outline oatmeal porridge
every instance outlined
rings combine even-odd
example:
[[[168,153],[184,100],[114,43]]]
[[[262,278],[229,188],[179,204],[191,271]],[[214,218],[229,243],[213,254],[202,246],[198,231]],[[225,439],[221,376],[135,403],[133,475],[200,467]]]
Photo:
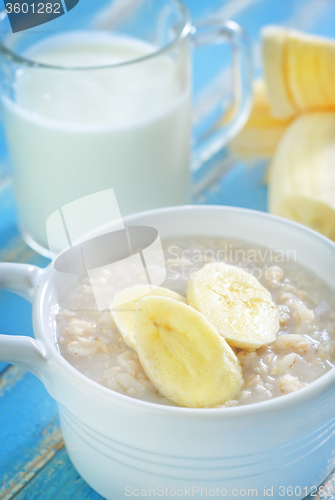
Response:
[[[256,349],[233,347],[243,374],[243,385],[237,396],[221,405],[226,407],[254,403],[277,397],[300,389],[324,374],[334,366],[335,354],[335,293],[323,282],[310,271],[297,264],[294,252],[285,255],[281,252],[235,241],[218,239],[185,238],[166,241],[164,247],[167,277],[162,286],[182,296],[179,301],[186,302],[187,288],[191,275],[210,262],[224,262],[230,265],[238,266],[256,278],[262,286],[270,293],[279,315],[279,329],[273,341]],[[57,317],[58,344],[60,352],[69,363],[86,376],[114,391],[139,399],[165,405],[175,405],[172,401],[162,395],[149,379],[140,362],[137,352],[125,342],[110,311],[98,311],[89,278],[83,278],[62,299],[59,305]],[[95,285],[100,287],[101,293],[120,290],[120,285],[126,289],[129,285],[126,275],[117,278],[104,269],[98,277]]]

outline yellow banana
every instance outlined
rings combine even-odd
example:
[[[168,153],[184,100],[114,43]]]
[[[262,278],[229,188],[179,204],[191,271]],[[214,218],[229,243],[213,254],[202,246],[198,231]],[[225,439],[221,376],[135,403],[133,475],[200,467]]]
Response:
[[[269,171],[269,212],[297,221],[314,229],[335,240],[335,112],[318,112],[300,116],[289,126],[282,139],[273,158]]]
[[[225,339],[230,346],[253,350],[274,341],[279,328],[279,313],[275,304],[272,300],[270,292],[262,286],[254,276],[237,266],[228,265],[223,262],[209,263],[192,275],[188,285],[187,296],[189,304],[202,313]]]
[[[127,345],[135,350],[136,350],[135,333],[134,321],[135,307],[138,301],[143,297],[148,295],[153,296],[159,296],[168,297],[179,301],[186,302],[186,298],[175,292],[166,288],[160,287],[155,288],[149,285],[136,285],[136,286],[125,289],[115,295],[111,308],[111,311],[118,329]]]
[[[262,34],[263,44],[263,65],[271,108],[273,116],[280,118],[289,118],[302,111],[335,109],[335,42],[329,39],[275,26],[264,27]]]
[[[275,118],[271,115],[271,111],[264,80],[256,80],[254,83],[254,98],[253,105],[250,116],[246,124],[239,134],[230,142],[229,147],[230,151],[238,158],[247,159],[251,157],[271,157],[273,154],[278,143],[291,120],[292,119],[281,119]]]
[[[179,301],[164,297],[149,296],[141,299],[136,305],[135,320],[135,335],[138,354],[142,365],[148,377],[156,388],[166,397],[180,406],[193,407],[213,407],[236,397],[240,391],[243,384],[242,372],[236,355],[205,317],[193,308]]]

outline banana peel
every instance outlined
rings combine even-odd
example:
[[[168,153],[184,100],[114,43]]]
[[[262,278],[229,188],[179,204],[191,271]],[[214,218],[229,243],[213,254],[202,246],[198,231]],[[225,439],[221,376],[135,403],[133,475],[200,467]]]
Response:
[[[276,26],[267,26],[262,31],[262,38],[263,66],[272,115],[278,118],[291,118],[302,112],[335,109],[335,44],[334,40]]]
[[[229,143],[229,149],[234,156],[247,161],[251,158],[255,157],[262,158],[270,158],[274,153],[278,143],[283,135],[287,127],[291,122],[293,118],[286,118],[282,119],[273,117],[271,113],[271,109],[267,94],[265,81],[260,79],[254,82],[254,98],[251,113],[247,122],[241,132]]]

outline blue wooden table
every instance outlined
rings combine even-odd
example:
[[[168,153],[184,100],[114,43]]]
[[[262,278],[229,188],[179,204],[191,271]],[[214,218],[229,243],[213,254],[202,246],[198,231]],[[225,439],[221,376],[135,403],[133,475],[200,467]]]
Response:
[[[65,450],[60,429],[56,405],[37,378],[20,368],[0,363],[0,500],[38,499],[43,500],[55,499],[68,500],[97,499],[101,497],[84,482],[73,467]],[[310,31],[335,36],[335,5],[327,0],[187,0],[187,4],[196,20],[216,12],[223,18],[231,18],[244,25],[254,44],[255,62],[255,73],[260,72],[258,55],[260,26],[267,23],[279,23]],[[236,161],[227,172],[209,189],[199,194],[196,201],[200,203],[223,204],[266,210],[266,187],[264,183],[264,173],[266,165],[260,162],[252,168]],[[29,263],[45,267],[49,262],[27,247],[20,237],[17,227],[14,201],[6,164],[6,149],[3,135],[0,129],[0,261]],[[23,299],[6,291],[0,291],[0,333],[33,335],[31,320],[31,305]],[[194,66],[195,95],[201,100],[199,89],[205,82],[205,73],[214,76],[218,65],[207,53],[194,55]],[[332,476],[327,483],[331,491],[335,491],[335,480]],[[330,492],[327,497],[313,497],[335,500]]]

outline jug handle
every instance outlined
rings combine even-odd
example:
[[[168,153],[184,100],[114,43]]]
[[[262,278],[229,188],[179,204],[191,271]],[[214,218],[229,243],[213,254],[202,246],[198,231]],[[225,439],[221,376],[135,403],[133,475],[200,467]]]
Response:
[[[212,165],[208,168],[204,165],[223,148],[227,145],[230,140],[241,130],[249,117],[253,100],[253,74],[251,48],[248,40],[241,26],[233,21],[223,21],[219,19],[214,19],[193,26],[190,31],[194,48],[206,45],[224,43],[228,41],[232,47],[233,59],[234,98],[230,113],[229,120],[221,120],[219,125],[211,128],[194,146],[191,166],[193,181],[193,196],[208,187],[222,172],[216,165]]]

